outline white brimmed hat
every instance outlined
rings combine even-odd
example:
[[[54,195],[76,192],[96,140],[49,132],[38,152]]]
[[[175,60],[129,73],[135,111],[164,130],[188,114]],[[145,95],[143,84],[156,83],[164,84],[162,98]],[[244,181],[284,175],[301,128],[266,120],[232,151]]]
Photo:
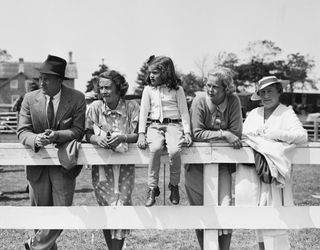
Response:
[[[266,87],[271,85],[275,83],[281,83],[283,88],[284,88],[289,84],[289,80],[281,80],[274,76],[268,76],[264,77],[260,80],[258,82],[255,87],[256,87],[255,94],[254,92],[250,99],[253,101],[257,101],[262,99],[261,98],[258,93],[261,90]]]

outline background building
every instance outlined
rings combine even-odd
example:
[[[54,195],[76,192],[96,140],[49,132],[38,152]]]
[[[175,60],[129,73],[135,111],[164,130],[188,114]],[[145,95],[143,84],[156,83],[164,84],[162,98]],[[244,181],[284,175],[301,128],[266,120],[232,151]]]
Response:
[[[26,87],[29,81],[33,81],[34,80],[39,81],[39,71],[35,68],[39,68],[42,62],[25,62],[23,58],[19,58],[19,62],[0,62],[0,111],[5,111],[9,110],[11,106],[19,96],[26,94]],[[69,52],[69,59],[67,64],[66,73],[66,77],[71,78],[68,80],[64,80],[64,84],[69,87],[74,88],[75,83],[75,79],[77,79],[78,75],[76,63],[72,61],[72,52]]]

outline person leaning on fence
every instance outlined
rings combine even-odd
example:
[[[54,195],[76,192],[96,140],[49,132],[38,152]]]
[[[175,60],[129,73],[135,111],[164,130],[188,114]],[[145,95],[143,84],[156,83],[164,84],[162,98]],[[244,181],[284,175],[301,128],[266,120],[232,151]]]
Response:
[[[233,85],[232,72],[225,68],[219,68],[209,72],[207,77],[205,86],[206,92],[202,92],[197,94],[192,103],[190,111],[192,131],[195,141],[214,141],[225,140],[231,144],[233,148],[238,149],[242,147],[240,139],[242,131],[242,120],[240,100],[235,93],[235,86]],[[203,164],[190,164],[185,166],[185,186],[190,205],[203,205]],[[235,164],[219,164],[219,186],[218,203],[222,206],[231,206],[231,184],[232,182],[231,175],[235,170]],[[219,230],[219,243],[220,249],[229,249],[231,240],[231,230]],[[201,249],[203,248],[203,230],[195,230]]]
[[[139,106],[137,102],[133,100],[125,100],[124,98],[129,86],[124,77],[116,71],[112,70],[99,74],[99,92],[101,99],[90,104],[87,113],[87,123],[86,138],[90,143],[98,145],[103,148],[112,150],[117,152],[124,153],[128,150],[128,143],[133,143],[137,141],[138,136],[136,131],[138,122],[139,112]],[[134,165],[92,165],[92,182],[97,201],[100,206],[110,206],[132,205],[131,195],[134,187],[135,169]],[[130,230],[103,230],[103,232],[107,245],[110,250],[122,249],[125,238],[128,234]]]
[[[40,75],[40,89],[26,94],[22,103],[18,128],[17,133],[19,140],[25,145],[37,152],[43,147],[52,143],[57,145],[58,147],[74,139],[81,140],[84,134],[85,116],[85,99],[83,94],[76,90],[68,88],[62,84],[65,77],[66,61],[59,57],[49,55],[39,69]],[[81,171],[81,167],[75,167],[70,170],[67,170],[61,166],[41,166],[27,166],[26,173],[29,185],[29,193],[32,206],[71,206],[72,204],[76,181],[75,178]],[[48,249],[57,249],[56,240],[63,230],[36,230],[35,235],[25,242],[25,248],[41,250]]]
[[[21,95],[14,103],[12,107],[12,111],[15,112],[20,112],[22,102],[24,98],[24,95]],[[31,82],[27,82],[26,93],[31,92],[35,90],[39,89],[39,84],[35,81],[37,80],[32,80]],[[29,187],[27,184],[24,192],[28,193],[29,191]]]
[[[139,130],[138,147],[144,149],[149,146],[150,151],[149,158],[150,156],[148,171],[148,188],[145,206],[153,206],[155,202],[155,197],[160,195],[160,191],[158,185],[159,179],[160,161],[161,153],[165,143],[168,150],[170,165],[170,179],[169,188],[171,192],[170,197],[170,201],[175,205],[179,204],[180,198],[179,189],[181,166],[181,156],[180,154],[183,143],[185,139],[189,147],[192,143],[190,127],[190,120],[185,96],[183,88],[179,86],[180,80],[176,75],[173,62],[169,57],[159,56],[150,56],[148,63],[148,73],[147,80],[148,85],[144,88],[141,101],[141,107],[139,123]],[[145,136],[147,121],[149,117],[150,124],[147,129],[147,135]]]
[[[279,80],[274,76],[269,76],[261,79],[256,86],[256,91],[251,98],[253,100],[261,100],[262,106],[255,109],[250,112],[244,123],[243,134],[244,141],[255,150],[255,159],[256,165],[249,165],[239,164],[236,174],[236,194],[235,201],[237,206],[293,206],[292,184],[291,180],[292,170],[290,160],[286,157],[286,153],[296,144],[307,143],[307,133],[291,107],[288,107],[280,103],[279,99],[287,82]],[[285,250],[290,249],[290,245],[287,232],[284,230],[257,230],[257,238],[260,249],[264,249]]]

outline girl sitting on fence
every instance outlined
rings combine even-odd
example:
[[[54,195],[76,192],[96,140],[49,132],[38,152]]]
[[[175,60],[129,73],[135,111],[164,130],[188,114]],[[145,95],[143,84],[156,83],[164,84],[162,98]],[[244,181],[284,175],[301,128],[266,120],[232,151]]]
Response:
[[[175,205],[179,204],[180,198],[178,185],[180,181],[181,163],[181,158],[180,153],[183,142],[186,140],[187,144],[191,145],[192,141],[190,133],[190,120],[185,96],[183,88],[179,85],[181,81],[176,75],[174,65],[172,61],[169,57],[159,56],[160,57],[151,56],[148,61],[148,72],[147,81],[148,85],[144,88],[141,101],[141,107],[139,121],[139,128],[138,147],[144,149],[149,145],[150,152],[150,156],[148,172],[148,189],[147,198],[145,203],[146,207],[154,205],[155,201],[155,197],[160,195],[160,191],[158,186],[160,165],[160,160],[162,149],[165,143],[169,154],[170,166],[170,179],[169,188],[171,192],[170,197],[170,201]],[[147,135],[145,136],[147,119],[150,123],[147,130]]]

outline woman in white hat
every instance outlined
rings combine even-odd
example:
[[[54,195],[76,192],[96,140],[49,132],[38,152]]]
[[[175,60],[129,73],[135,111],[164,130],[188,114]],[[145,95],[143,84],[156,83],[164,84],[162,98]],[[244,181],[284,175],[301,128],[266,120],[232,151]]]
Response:
[[[274,76],[268,76],[261,79],[256,86],[256,91],[251,98],[253,100],[261,100],[262,106],[255,109],[250,112],[243,125],[243,136],[246,142],[252,147],[257,150],[257,149],[248,143],[249,139],[262,142],[262,150],[270,171],[270,181],[266,181],[263,177],[259,176],[255,166],[239,164],[236,174],[236,198],[235,202],[237,206],[293,206],[293,201],[291,183],[291,175],[292,171],[290,159],[285,165],[280,156],[278,162],[273,164],[268,160],[269,153],[273,151],[277,155],[276,147],[283,148],[292,147],[292,144],[299,144],[307,142],[307,133],[291,107],[288,107],[280,103],[280,97],[283,92],[283,88],[287,85],[288,81],[279,80]],[[290,249],[290,245],[287,232],[284,230],[257,230],[257,238],[260,249],[268,249],[270,241],[274,245],[269,247],[273,249],[283,250]],[[279,173],[276,169],[287,170],[286,174],[282,177],[273,173]],[[276,171],[271,171],[271,165],[273,166]],[[268,150],[268,154],[264,154]]]

